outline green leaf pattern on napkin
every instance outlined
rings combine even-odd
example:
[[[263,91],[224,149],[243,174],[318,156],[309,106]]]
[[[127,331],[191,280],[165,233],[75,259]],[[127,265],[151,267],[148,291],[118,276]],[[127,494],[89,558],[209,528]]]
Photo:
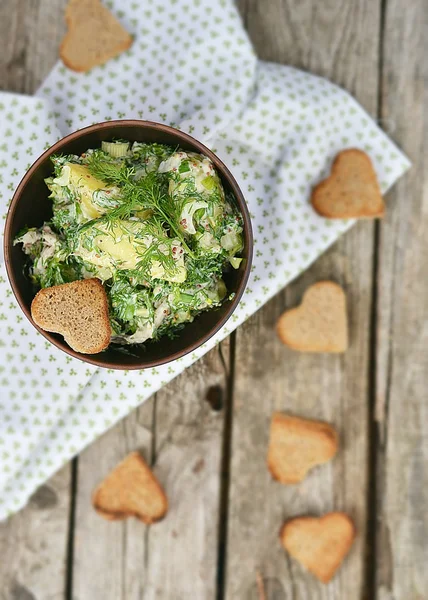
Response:
[[[309,200],[311,186],[327,174],[333,156],[343,148],[353,146],[366,150],[371,156],[384,191],[410,166],[407,160],[349,94],[324,80],[286,66],[257,62],[232,0],[171,0],[167,7],[162,0],[130,1],[114,0],[109,4],[136,39],[127,53],[86,74],[75,74],[58,63],[38,92],[36,98],[0,93],[0,214],[4,214],[14,189],[31,162],[60,136],[95,122],[119,118],[138,118],[164,122],[191,133],[216,151],[235,175],[247,200],[252,217],[254,233],[254,260],[251,277],[240,306],[225,327],[209,342],[191,354],[168,365],[145,371],[119,372],[91,367],[58,351],[33,329],[18,307],[8,284],[3,264],[0,268],[0,520],[23,506],[33,491],[74,455],[218,343],[303,270],[353,223],[324,220],[311,211]]]

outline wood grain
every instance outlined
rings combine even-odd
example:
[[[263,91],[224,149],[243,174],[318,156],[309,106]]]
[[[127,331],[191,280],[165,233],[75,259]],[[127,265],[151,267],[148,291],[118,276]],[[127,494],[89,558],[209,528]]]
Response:
[[[59,44],[65,31],[65,26],[63,16],[67,0],[3,0],[0,4],[0,30],[2,51],[0,55],[0,89],[9,91],[22,92],[32,94],[47,75],[57,60]]]
[[[122,421],[79,455],[78,463],[76,505],[74,539],[74,551],[72,559],[72,595],[80,600],[101,598],[118,600],[124,598],[139,598],[142,585],[146,577],[146,549],[147,527],[133,519],[115,522],[106,521],[97,514],[92,507],[91,500],[92,492],[99,482],[131,451],[139,450],[150,465],[152,461],[152,449],[153,403],[149,402]]]
[[[168,518],[150,529],[148,541],[148,579],[145,599],[152,600],[161,598],[213,600],[216,590],[220,496],[221,488],[221,464],[222,442],[228,391],[229,359],[229,344],[226,340],[221,346],[221,353],[217,348],[157,394],[155,422],[156,437],[155,450],[156,463],[160,477],[165,483],[170,503]]]
[[[164,388],[153,398],[84,451],[79,458],[76,518],[72,587],[74,596],[80,600],[91,600],[101,597],[105,600],[136,600],[143,597],[147,600],[157,598],[185,598],[212,599],[215,594],[217,566],[218,522],[221,456],[224,409],[217,404],[214,411],[206,399],[208,391],[215,389],[226,401],[228,348],[227,343],[222,346],[223,357],[217,348]],[[169,498],[169,509],[166,519],[148,528],[133,518],[123,522],[107,522],[95,513],[91,505],[91,493],[99,481],[129,452],[138,448],[153,467]]]
[[[0,526],[0,600],[45,600],[64,597],[66,592],[67,572],[67,550],[70,503],[70,465],[68,465],[35,493],[26,508]],[[0,35],[2,51],[0,55],[0,88],[4,90],[31,93],[48,72],[56,61],[57,49],[63,28],[63,0],[3,0],[0,4]]]
[[[428,276],[428,248],[426,240],[428,228],[428,181],[426,167],[428,156],[426,141],[428,137],[427,96],[428,4],[422,0],[407,3],[402,0],[390,0],[386,6],[383,48],[382,118],[394,124],[394,136],[413,161],[413,168],[393,189],[388,199],[391,209],[380,230],[377,312],[378,322],[377,369],[377,414],[379,431],[378,468],[377,600],[423,600],[428,595],[428,438],[426,429],[428,421],[427,377],[428,373]]]
[[[229,500],[229,511],[221,503],[221,458],[228,384],[229,344],[223,344],[223,360],[216,349],[84,452],[79,461],[71,569],[66,571],[71,479],[69,465],[42,487],[24,510],[0,526],[0,600],[40,600],[69,597],[80,599],[211,599],[224,596],[231,600],[357,600],[424,600],[428,586],[428,522],[427,437],[423,426],[427,419],[426,383],[428,370],[426,312],[428,293],[426,232],[428,225],[428,196],[425,172],[427,123],[425,116],[427,68],[426,64],[428,8],[424,0],[329,1],[320,4],[309,0],[239,0],[239,7],[260,57],[311,70],[346,87],[375,118],[380,97],[380,118],[415,163],[411,173],[397,185],[387,199],[388,215],[376,236],[370,223],[359,224],[303,275],[237,332]],[[1,0],[0,5],[0,89],[32,93],[57,61],[57,48],[64,32],[63,9],[67,0]],[[350,302],[351,348],[344,357],[297,355],[281,346],[274,333],[275,320],[284,308],[298,304],[307,285],[322,278],[333,278],[345,286]],[[278,409],[333,422],[339,429],[343,449],[333,462],[314,471],[302,485],[286,487],[272,481],[264,464],[271,411]],[[90,493],[100,478],[130,450],[138,448],[151,460],[171,499],[169,518],[149,529],[138,522],[106,523],[90,508]],[[285,555],[278,542],[278,529],[286,517],[304,513],[319,514],[333,508],[347,511],[355,518],[359,532],[357,543],[336,579],[327,588],[317,583]],[[220,594],[216,592],[217,557],[219,548],[219,519],[226,519],[228,533],[225,578],[220,577]],[[369,404],[375,391],[378,434],[369,447]],[[368,457],[377,458],[376,494],[368,495]],[[376,496],[378,512],[367,533],[367,500]],[[376,335],[369,329],[372,308],[377,321]],[[368,539],[375,547],[364,565]],[[376,590],[365,590],[365,583],[373,578]]]
[[[231,471],[226,598],[255,598],[257,572],[261,573],[266,583],[265,595],[269,599],[360,599],[364,590],[364,560],[367,510],[368,408],[368,380],[373,248],[373,224],[363,223],[354,228],[306,273],[237,331]],[[243,7],[246,22],[261,58],[294,64],[328,77],[348,88],[373,115],[377,109],[378,35],[380,24],[380,4],[371,2],[325,2],[321,12],[314,3],[277,1],[266,4],[247,2]],[[285,308],[298,304],[307,285],[324,278],[331,278],[343,284],[348,295],[352,346],[343,357],[303,355],[286,350],[277,339],[274,330],[276,319]],[[265,466],[269,422],[272,410],[286,410],[299,415],[327,420],[335,424],[341,434],[342,450],[333,462],[318,469],[300,486],[284,486],[272,481]],[[279,529],[285,519],[300,514],[320,514],[332,509],[345,510],[355,519],[359,534],[352,552],[334,581],[326,587],[319,583],[286,556],[278,541]]]
[[[70,489],[70,467],[63,469],[33,495],[27,507],[0,525],[0,600],[49,600],[64,598],[66,588],[66,567]]]

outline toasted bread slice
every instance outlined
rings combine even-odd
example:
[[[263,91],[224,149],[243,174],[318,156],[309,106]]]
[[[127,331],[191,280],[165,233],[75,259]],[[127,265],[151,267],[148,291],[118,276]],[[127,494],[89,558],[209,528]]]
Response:
[[[384,203],[373,165],[368,155],[359,149],[348,149],[339,153],[334,160],[329,177],[319,183],[313,190],[311,198],[312,206],[320,215],[333,219],[368,218],[375,218],[382,217],[385,212]]]
[[[114,469],[101,483],[94,491],[92,501],[94,508],[100,515],[109,520],[118,520],[133,516],[148,524],[154,523],[164,517],[168,509],[168,502],[165,494],[160,484],[142,457],[138,452],[132,452],[120,463]]]
[[[356,532],[353,522],[346,514],[339,512],[332,512],[320,518],[308,517],[300,517],[292,519],[285,523],[280,534],[281,542],[290,555],[298,561],[324,583],[328,583],[332,578],[350,549],[355,538]]]
[[[328,461],[336,454],[338,447],[338,438],[336,430],[330,424],[279,413],[274,413],[271,420],[270,437],[267,462],[269,470],[274,478],[284,484],[294,484],[303,480],[310,469]]]
[[[111,336],[107,297],[101,282],[94,278],[64,284],[42,289],[36,295],[31,305],[31,315],[36,325],[44,330],[61,334],[72,349],[83,354],[99,353],[109,345]]]
[[[342,288],[336,283],[329,281],[321,281],[309,287],[306,291],[300,306],[286,311],[279,319],[277,323],[277,332],[282,342],[295,350],[307,352],[342,353],[348,348],[348,330],[346,304],[346,297]]]
[[[102,64],[126,50],[132,45],[132,37],[122,26],[119,22],[99,0],[69,0],[65,14],[68,31],[63,40],[60,49],[60,56],[66,66],[77,72],[85,72],[98,65]]]

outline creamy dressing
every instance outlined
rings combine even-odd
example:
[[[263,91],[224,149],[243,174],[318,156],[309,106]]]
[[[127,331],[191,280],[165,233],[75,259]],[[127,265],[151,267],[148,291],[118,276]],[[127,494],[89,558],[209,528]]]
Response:
[[[236,256],[242,249],[242,220],[227,200],[220,180],[211,161],[205,156],[156,144],[136,143],[132,145],[122,141],[103,143],[103,150],[88,150],[82,156],[54,157],[55,175],[46,180],[53,206],[53,220],[39,229],[29,229],[16,238],[15,243],[20,243],[32,262],[30,274],[37,285],[45,287],[77,279],[96,277],[103,282],[109,301],[113,343],[140,344],[155,337],[173,332],[178,325],[192,321],[199,312],[219,306],[228,293],[222,278],[223,268],[238,268],[242,259]]]

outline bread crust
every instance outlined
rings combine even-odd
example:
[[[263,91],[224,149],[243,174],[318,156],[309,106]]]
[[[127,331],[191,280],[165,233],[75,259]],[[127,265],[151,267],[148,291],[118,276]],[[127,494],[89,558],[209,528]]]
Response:
[[[336,455],[339,445],[337,432],[333,426],[325,422],[294,416],[277,412],[272,415],[267,462],[268,468],[273,478],[284,484],[295,484],[304,480],[310,470],[315,467],[329,461]]]
[[[142,457],[138,452],[131,452],[122,462],[117,465],[95,489],[92,495],[92,503],[94,508],[99,515],[108,520],[122,520],[129,517],[134,517],[149,525],[162,520],[168,512],[168,499],[162,487]],[[138,484],[135,476],[139,471],[145,483],[145,496],[141,497],[138,509],[131,506],[135,501],[135,493],[138,494]],[[148,490],[150,498],[157,507],[149,512],[147,496]],[[122,509],[113,510],[105,505],[109,503],[117,505]]]
[[[93,354],[101,352],[108,347],[111,339],[111,330],[107,297],[103,286],[97,278],[91,278],[41,289],[34,298],[31,305],[31,315],[35,324],[45,331],[57,333],[63,336],[68,345],[76,351],[85,354]],[[88,322],[86,313],[88,306],[92,303],[94,318],[92,322]],[[59,304],[64,305],[68,304],[68,314],[64,315]],[[78,331],[78,324],[83,325],[84,333]],[[60,315],[51,315],[57,308]],[[83,319],[82,323],[78,322]]]
[[[338,153],[333,162],[330,175],[314,187],[311,196],[311,203],[316,212],[322,216],[332,219],[369,218],[382,218],[385,213],[385,207],[377,177],[370,158],[366,153],[358,149],[347,149]]]
[[[351,518],[343,512],[332,512],[320,517],[301,516],[286,521],[280,532],[280,541],[289,554],[305,567],[323,583],[328,583],[333,577],[351,548],[356,536],[356,528]]]
[[[307,352],[342,353],[348,348],[348,329],[346,303],[346,296],[341,286],[331,281],[321,281],[309,287],[305,292],[300,305],[284,312],[279,318],[276,325],[277,334],[282,342],[289,347],[298,351]]]
[[[121,45],[117,46],[114,51],[108,54],[105,54],[100,62],[93,61],[84,65],[73,63],[73,59],[67,55],[66,45],[69,43],[70,38],[67,32],[60,46],[60,58],[66,67],[75,72],[81,73],[86,72],[97,66],[103,64],[109,60],[129,49],[133,42],[132,37]]]
[[[69,0],[65,13],[65,19],[68,30],[61,43],[59,54],[66,67],[77,72],[84,72],[104,63],[125,51],[133,44],[133,38],[103,4],[98,0],[86,0],[84,5],[82,0]],[[111,33],[110,46],[104,47],[106,40],[99,39],[100,49],[94,54],[93,46],[87,49],[85,62],[77,58],[77,53],[82,54],[82,41],[89,38],[92,45],[100,31]],[[87,34],[79,37],[79,32]],[[87,26],[90,20],[91,26]]]

